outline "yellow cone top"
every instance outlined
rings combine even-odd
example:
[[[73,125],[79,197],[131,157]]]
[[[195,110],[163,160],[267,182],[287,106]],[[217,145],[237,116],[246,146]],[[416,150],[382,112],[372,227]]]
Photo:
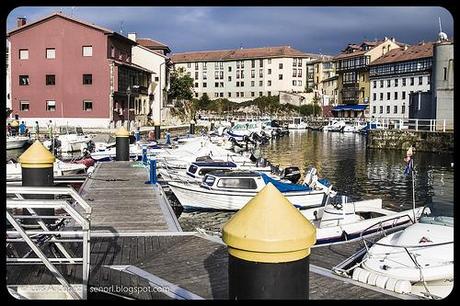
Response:
[[[316,228],[290,203],[288,199],[281,194],[270,182],[225,224],[222,230],[223,236],[223,240],[228,246],[228,250],[231,255],[246,260],[256,262],[287,262],[302,259],[310,254],[310,247],[316,243]]]
[[[115,136],[118,137],[129,137],[130,134],[129,134],[128,130],[124,127],[123,126],[121,127],[116,131]]]
[[[19,126],[19,122],[16,120],[15,120],[11,122],[11,126],[14,127],[18,127]]]
[[[35,168],[39,168],[48,167],[53,164],[55,160],[55,156],[48,150],[47,150],[39,140],[36,140],[19,158],[18,160],[22,167]]]

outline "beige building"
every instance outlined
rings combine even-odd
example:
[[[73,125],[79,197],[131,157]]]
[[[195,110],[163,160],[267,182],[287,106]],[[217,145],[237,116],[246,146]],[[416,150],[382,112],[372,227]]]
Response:
[[[173,54],[171,58],[174,64],[174,69],[183,68],[185,72],[194,79],[194,88],[195,97],[200,98],[205,92],[211,99],[224,98],[234,102],[242,102],[254,99],[261,96],[272,96],[277,95],[282,91],[294,93],[305,92],[305,76],[307,63],[319,57],[315,54],[304,53],[289,46],[281,46],[279,47],[272,47],[226,50],[190,52]]]
[[[370,97],[369,64],[383,55],[392,50],[404,46],[393,38],[386,37],[382,40],[370,41],[365,41],[360,44],[350,44],[338,55],[334,57],[337,76],[337,84],[338,104],[343,104],[348,106],[345,108],[339,106],[333,110],[338,117],[349,117],[368,116],[369,112],[368,108]]]

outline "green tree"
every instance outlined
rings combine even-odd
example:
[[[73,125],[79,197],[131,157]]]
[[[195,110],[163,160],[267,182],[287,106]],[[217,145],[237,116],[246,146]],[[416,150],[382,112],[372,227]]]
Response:
[[[170,76],[170,88],[168,92],[168,99],[173,100],[191,100],[193,96],[193,79],[189,76],[184,73],[185,72],[183,68],[173,71]]]

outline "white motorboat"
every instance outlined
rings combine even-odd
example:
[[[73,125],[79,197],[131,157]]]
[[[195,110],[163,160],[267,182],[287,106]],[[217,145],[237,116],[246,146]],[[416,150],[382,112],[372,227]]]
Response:
[[[89,143],[92,137],[83,133],[82,127],[77,127],[61,126],[59,129],[59,134],[55,138],[56,140],[54,144],[58,150],[62,153],[79,152],[83,152],[84,149],[88,147],[88,143]],[[43,145],[49,149],[53,146],[52,140],[47,140],[43,142]]]
[[[12,149],[16,149],[23,148],[30,140],[30,138],[29,137],[21,136],[7,136],[7,140],[6,138],[7,143],[6,148],[7,150]]]
[[[304,129],[308,128],[308,124],[302,120],[304,118],[300,117],[294,117],[292,120],[292,122],[288,124],[288,129]]]
[[[154,155],[157,152],[161,151],[163,149],[155,149],[156,142],[152,142],[143,145],[139,143],[134,144],[130,144],[129,147],[130,159],[137,160],[141,160],[143,153],[144,146],[147,150],[147,154],[149,157]],[[90,153],[91,158],[92,158],[96,161],[108,161],[116,159],[116,147],[111,146],[109,147],[100,146],[95,149],[95,151]]]
[[[214,171],[205,175],[203,182],[199,185],[182,182],[170,182],[169,186],[176,196],[184,209],[203,209],[226,210],[239,210],[267,184],[271,183],[281,192],[282,192],[293,205],[299,208],[303,208],[323,205],[329,197],[336,195],[331,186],[327,187],[316,180],[310,185],[304,184],[296,184],[279,182],[263,173],[248,171]]]
[[[453,242],[453,217],[433,214],[431,209],[427,207],[422,211],[418,222],[414,223],[403,230],[388,234],[384,233],[383,238],[374,243],[371,239],[364,238],[366,248],[364,255],[359,256],[355,254],[352,258],[356,258],[357,264],[350,259],[349,264],[353,266],[349,270],[339,269],[338,271],[358,281],[402,294],[407,294],[436,299],[448,297],[453,288],[454,261]],[[374,229],[378,228],[379,224],[375,224]]]
[[[264,132],[265,133],[270,134],[273,127],[273,121],[269,120],[263,121],[241,122],[237,123],[232,127],[226,131],[227,135],[234,138],[238,141],[243,140],[244,136],[249,136],[253,133],[260,135]]]
[[[74,163],[64,162],[60,160],[55,160],[53,168],[54,172],[54,176],[62,176],[74,174],[78,174],[83,172],[87,169],[86,165],[79,163]],[[7,179],[22,179],[22,168],[20,163],[11,162],[11,161],[6,164]]]
[[[301,213],[314,224],[317,229],[316,245],[321,245],[357,239],[360,239],[363,235],[363,231],[376,224],[380,224],[382,228],[392,228],[406,224],[407,225],[413,221],[413,209],[397,212],[383,208],[382,199],[374,199],[355,202],[337,203],[333,204],[329,203],[324,206],[317,208],[301,210]],[[418,208],[416,211],[416,216],[420,216],[423,208]],[[376,231],[368,230],[365,235],[373,234]]]
[[[342,132],[346,125],[344,121],[340,120],[332,120],[327,124],[329,125],[324,126],[322,130],[324,131],[333,132]]]

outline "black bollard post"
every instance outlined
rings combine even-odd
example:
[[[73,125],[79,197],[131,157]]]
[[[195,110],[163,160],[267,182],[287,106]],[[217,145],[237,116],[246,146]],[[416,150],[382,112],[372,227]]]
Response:
[[[161,133],[160,124],[156,122],[155,125],[155,139],[157,140],[161,138]]]
[[[270,182],[225,224],[222,230],[222,239],[228,245],[229,261],[228,273],[229,285],[229,299],[244,299],[308,299],[309,283],[309,261],[310,247],[316,243],[316,228],[275,188]]]
[[[130,145],[129,137],[130,135],[126,128],[122,127],[118,129],[119,130],[115,133],[116,141],[116,161],[129,161],[130,154],[129,151],[129,143]]]
[[[19,158],[18,160],[21,165],[22,182],[22,186],[54,186],[54,166],[55,156],[45,148],[39,140],[36,140]],[[54,216],[55,213],[53,208],[38,208],[34,210],[37,215],[48,216]],[[24,195],[25,198],[38,199],[53,199],[54,195]],[[44,223],[47,224],[54,223],[55,220],[51,219],[43,219]],[[25,219],[24,224],[34,224],[36,220],[29,220]],[[26,215],[31,215],[28,211],[24,209],[23,214]]]
[[[194,135],[195,133],[195,122],[193,119],[190,121],[190,125],[189,134]]]

